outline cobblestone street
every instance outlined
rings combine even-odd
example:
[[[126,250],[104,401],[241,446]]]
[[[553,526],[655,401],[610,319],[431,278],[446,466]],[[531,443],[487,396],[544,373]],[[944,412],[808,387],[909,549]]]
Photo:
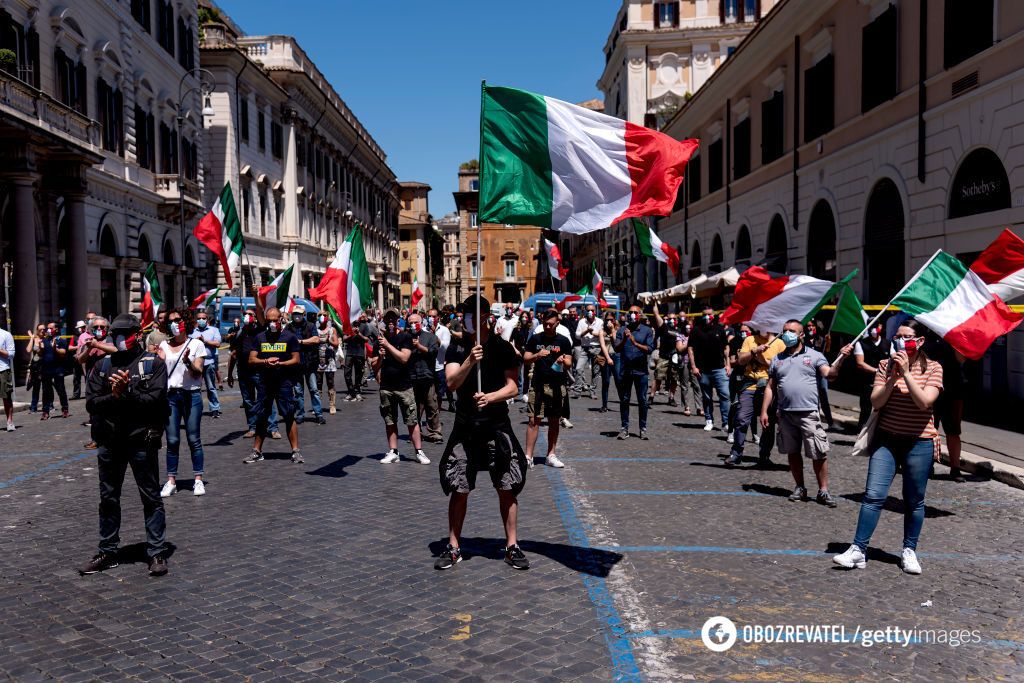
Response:
[[[617,413],[598,414],[594,400],[573,403],[574,429],[562,432],[563,471],[540,466],[531,472],[521,500],[520,533],[532,570],[516,573],[501,560],[502,535],[496,496],[485,484],[472,496],[463,545],[467,561],[447,573],[431,568],[446,532],[446,501],[439,488],[436,464],[443,446],[426,449],[434,464],[379,464],[385,444],[374,391],[364,403],[344,403],[326,425],[300,427],[305,465],[291,464],[284,441],[268,442],[267,461],[248,466],[237,391],[228,391],[222,420],[203,419],[208,494],[193,497],[184,455],[178,494],[166,500],[169,540],[174,546],[168,577],[149,578],[139,545],[144,538],[141,509],[130,474],[125,484],[122,566],[85,578],[74,569],[95,552],[98,498],[94,452],[82,450],[84,402],[73,402],[71,419],[45,422],[21,412],[16,433],[0,435],[0,581],[1,673],[13,680],[532,680],[1024,680],[1024,492],[989,481],[950,482],[942,465],[929,485],[927,516],[919,548],[924,574],[903,575],[897,563],[903,524],[898,480],[874,538],[868,569],[850,572],[835,568],[829,555],[845,549],[853,535],[867,460],[849,456],[852,436],[833,434],[832,492],[840,498],[838,508],[786,501],[793,484],[777,453],[771,469],[724,468],[725,435],[701,431],[703,422],[659,401],[651,415],[651,441],[616,441]],[[843,625],[848,639],[859,629],[977,629],[981,641],[955,646],[924,643],[738,643],[724,654],[711,653],[701,642],[701,626],[717,614],[743,625]],[[517,404],[512,413],[521,436],[525,429]]]

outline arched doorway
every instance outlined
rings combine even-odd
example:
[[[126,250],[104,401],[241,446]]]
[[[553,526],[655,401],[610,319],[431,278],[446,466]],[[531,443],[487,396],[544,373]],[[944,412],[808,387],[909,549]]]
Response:
[[[698,240],[694,240],[691,252],[691,263],[688,275],[690,279],[696,277],[701,274],[702,260],[700,244]]]
[[[99,246],[99,254],[104,257],[100,272],[100,301],[102,314],[111,320],[117,315],[122,312],[119,306],[118,295],[119,287],[117,282],[118,271],[116,261],[118,255],[116,241],[112,227],[108,224],[104,224],[100,231]],[[77,315],[82,315],[81,311]]]
[[[735,254],[735,263],[737,267],[742,266],[749,266],[751,257],[751,241],[749,231],[746,225],[742,225],[739,230],[736,241]]]
[[[722,263],[724,259],[722,241],[720,235],[716,234],[713,240],[711,253],[711,257],[708,269],[709,273],[718,273],[722,271]]]
[[[808,232],[807,271],[812,277],[832,281],[836,281],[837,269],[836,246],[836,229],[834,216],[828,202],[820,199],[815,205],[811,213]]]
[[[57,198],[57,222],[56,285],[55,290],[57,310],[63,309],[67,312],[65,318],[81,317],[86,312],[67,311],[70,301],[69,288],[63,284],[69,282],[68,259],[70,240],[70,233],[67,216],[64,210],[63,198]]]
[[[951,219],[1010,208],[1011,204],[1011,193],[1006,171],[999,157],[992,150],[981,148],[973,151],[965,157],[956,173],[951,189],[948,214]]]
[[[785,226],[781,215],[776,214],[771,221],[769,228],[764,262],[767,269],[774,272],[784,273],[788,272],[788,247]]]
[[[152,261],[151,250],[149,242],[145,235],[140,235],[138,242],[138,256],[144,265],[148,265],[149,262]]]
[[[864,233],[864,250],[865,304],[885,304],[896,294],[905,282],[904,208],[898,188],[892,180],[883,177],[873,188],[866,207]]]

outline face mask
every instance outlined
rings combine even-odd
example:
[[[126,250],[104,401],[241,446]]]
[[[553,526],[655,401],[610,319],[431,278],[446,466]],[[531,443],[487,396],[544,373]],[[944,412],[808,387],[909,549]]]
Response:
[[[421,323],[417,322],[411,324],[411,329],[412,333],[417,335],[421,333],[422,329]]]
[[[812,337],[816,335],[816,330],[813,328],[808,328],[806,334],[808,337]]]
[[[280,323],[277,321],[273,321],[268,323],[268,331],[272,333],[276,333],[280,331]]]
[[[877,339],[879,335],[879,329],[877,328],[872,328],[869,333],[872,339]]]
[[[114,338],[114,342],[117,350],[122,352],[127,351],[134,347],[136,339],[135,335],[116,335]]]
[[[668,325],[674,329],[677,325],[677,320],[675,319],[669,319],[668,321]]]
[[[713,320],[713,316],[708,314],[706,314],[702,316],[702,320],[705,325],[711,324]]]
[[[784,331],[780,338],[783,342],[787,348],[792,348],[796,346],[799,342],[799,335],[791,330],[786,330],[788,331]]]
[[[322,325],[326,324],[327,320],[326,316],[321,315],[318,320],[321,325]]]
[[[628,317],[629,321],[631,324],[635,324],[639,322],[639,316],[636,312],[631,312]]]
[[[302,323],[303,321],[304,316],[301,314],[296,314],[292,316],[292,323],[298,325]]]
[[[586,311],[586,316],[588,320],[593,320],[595,316],[595,312],[593,311]]]
[[[251,314],[245,314],[243,318],[244,324],[249,325],[256,323],[256,317]]]
[[[168,324],[168,331],[171,337],[176,337],[180,334],[181,330],[181,325],[176,321]]]
[[[897,351],[903,351],[912,356],[918,349],[917,339],[904,339],[898,336],[894,341],[894,346]]]
[[[205,319],[199,319],[197,322],[197,327],[201,330],[202,330],[206,329],[208,325],[208,321]]]
[[[739,336],[742,340],[743,339],[747,338],[748,334],[746,331],[740,331]]]
[[[488,319],[488,323],[489,327],[493,328],[496,323],[496,319],[495,316],[491,315]]]
[[[95,329],[93,333],[94,337],[98,340],[102,340],[106,337],[107,333],[106,329]]]

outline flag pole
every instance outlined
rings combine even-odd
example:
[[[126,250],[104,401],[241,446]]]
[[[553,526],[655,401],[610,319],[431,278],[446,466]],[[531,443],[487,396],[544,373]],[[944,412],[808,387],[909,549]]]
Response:
[[[481,248],[481,228],[482,220],[479,214],[479,202],[478,205],[478,216],[476,230],[477,243],[476,256],[476,304],[475,319],[477,343],[482,344],[482,328],[484,323],[481,318],[480,298],[481,294]],[[479,182],[478,198],[483,195],[483,185],[486,178],[484,171],[485,156],[483,152],[483,127],[485,108],[486,80],[484,79],[481,84],[480,131],[479,160],[478,164]],[[477,363],[477,375],[478,391],[483,392],[482,377],[482,361]]]

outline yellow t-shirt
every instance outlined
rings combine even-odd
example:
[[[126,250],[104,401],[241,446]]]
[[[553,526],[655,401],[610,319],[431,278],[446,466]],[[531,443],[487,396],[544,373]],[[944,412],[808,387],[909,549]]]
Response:
[[[766,363],[762,364],[758,358],[753,355],[745,367],[745,377],[751,381],[768,380],[768,365],[775,356],[785,350],[785,344],[777,337],[769,343],[769,337],[765,335],[753,335],[746,338],[741,346],[740,353],[753,353],[755,348],[763,344],[769,344],[763,355]]]

